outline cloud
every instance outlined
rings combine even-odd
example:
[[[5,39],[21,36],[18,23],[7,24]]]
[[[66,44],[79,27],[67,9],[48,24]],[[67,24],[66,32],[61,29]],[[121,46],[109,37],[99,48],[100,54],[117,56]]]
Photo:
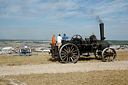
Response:
[[[106,14],[110,14],[119,12],[126,11],[128,7],[127,8],[128,4],[126,0],[114,0],[110,2],[107,0],[105,1],[107,2],[103,2],[102,4],[102,2],[98,4],[94,5],[94,6],[97,11],[97,13],[99,13],[101,15]]]
[[[82,15],[89,15],[87,16],[81,16],[84,17],[93,17],[95,21],[96,18],[96,21],[101,21],[103,20],[103,23],[105,19],[106,22],[115,22],[116,20],[120,21],[121,19],[121,21],[128,20],[127,16],[128,12],[127,14],[128,10],[128,1],[124,0],[115,0],[111,1],[107,0],[100,0],[95,2],[94,0],[93,4],[91,1],[87,1],[89,2],[87,3],[88,2],[80,4],[79,7],[79,12],[82,13],[84,14]],[[98,16],[100,18],[97,20]]]
[[[128,2],[127,4],[125,0],[115,0],[110,2],[109,0],[101,1],[93,3],[90,4],[90,1],[79,0],[50,0],[43,2],[40,0],[24,0],[26,1],[18,0],[1,0],[0,3],[0,5],[2,5],[0,10],[1,14],[0,16],[3,17],[3,16],[12,17],[12,16],[14,17],[18,16],[19,17],[37,17],[42,15],[43,16],[49,16],[51,17],[56,16],[56,18],[60,17],[61,18],[69,17],[73,15],[75,17],[79,16],[84,17],[86,17],[82,15],[89,15],[90,15],[94,9],[95,15],[99,15],[101,16],[119,12],[126,11],[128,8]],[[81,11],[84,14],[80,14]]]
[[[102,20],[109,23],[116,22],[116,20],[114,19],[110,19],[106,18]]]
[[[122,24],[128,24],[128,22],[119,22]]]
[[[97,18],[95,17],[98,17],[100,21],[102,20],[103,22],[112,23],[113,23],[112,26],[116,28],[117,26],[122,27],[123,24],[123,27],[127,26],[128,16],[127,18],[128,12],[128,1],[126,0],[0,0],[0,28],[2,29],[6,28],[11,29],[15,27],[15,29],[26,28],[30,28],[35,30],[36,28],[41,29],[45,29],[49,28],[50,30],[53,29],[58,29],[62,27],[65,28],[72,30],[73,28],[73,30],[77,30],[77,27],[83,28],[87,29],[86,28],[90,29],[93,25],[95,29],[95,27],[97,23],[95,22]],[[55,23],[53,24],[52,24],[49,26],[50,23]],[[92,31],[88,30],[89,31],[88,33]],[[77,31],[73,32],[75,33]],[[91,27],[86,27],[89,26]],[[72,31],[71,34],[73,33]]]
[[[99,16],[101,21],[101,19],[106,21],[109,22],[113,22],[115,18],[119,18],[119,19],[121,18],[122,20],[126,19],[127,16],[127,13],[124,12],[128,11],[128,4],[126,0],[112,0],[114,1],[105,0],[93,1],[93,4],[92,1],[78,0],[47,0],[43,1],[39,0],[4,0],[0,0],[0,18],[8,18],[25,19],[39,18],[48,19],[53,19],[57,20],[62,19],[67,19],[71,17],[74,17],[74,19],[84,18],[82,19],[90,18],[94,18],[95,21],[97,15],[98,16]],[[109,18],[109,20],[106,20],[106,18]],[[126,16],[125,18],[122,17]],[[119,15],[119,13],[120,14],[120,18]],[[120,13],[125,13],[123,14]]]
[[[56,20],[54,21],[50,21],[50,23],[57,23],[59,21]]]
[[[10,15],[10,17],[14,15],[15,16],[19,16],[23,15],[26,16],[31,14],[32,15],[52,15],[56,13],[67,12],[68,12],[72,10],[76,9],[77,5],[76,1],[77,2],[78,1],[73,0],[69,0],[65,1],[66,0],[60,0],[56,2],[54,0],[50,0],[46,2],[42,2],[39,0],[24,0],[26,1],[18,0],[1,0],[0,3],[0,5],[4,4],[5,5],[1,6],[0,12],[4,15]]]

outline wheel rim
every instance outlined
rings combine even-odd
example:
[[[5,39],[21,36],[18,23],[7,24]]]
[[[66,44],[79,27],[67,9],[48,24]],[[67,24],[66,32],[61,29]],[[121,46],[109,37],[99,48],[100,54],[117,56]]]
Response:
[[[74,63],[78,61],[76,60],[78,60],[80,55],[79,50],[77,46],[73,44],[66,44],[64,45],[60,48],[59,55],[62,62],[66,63],[70,62],[68,63],[73,62]]]
[[[108,62],[114,61],[114,59],[115,59],[117,55],[116,56],[116,51],[114,49],[110,48],[105,48],[107,49],[104,49],[102,53],[102,57],[103,61]]]
[[[101,59],[102,57],[101,58],[102,54],[102,51],[96,50],[94,53],[94,54],[96,58],[97,59]]]

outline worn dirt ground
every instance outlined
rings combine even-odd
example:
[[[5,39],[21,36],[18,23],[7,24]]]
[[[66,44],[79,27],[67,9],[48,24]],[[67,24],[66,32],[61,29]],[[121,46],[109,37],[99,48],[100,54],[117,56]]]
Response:
[[[12,75],[27,74],[35,74],[50,73],[61,73],[76,72],[86,72],[91,71],[106,70],[127,70],[128,68],[128,61],[116,61],[112,62],[98,62],[84,63],[68,64],[46,64],[34,65],[30,65],[14,66],[1,66],[0,69],[0,76],[8,75]]]
[[[89,57],[91,58],[86,58],[82,57],[76,64],[63,64],[57,61],[51,60],[49,59],[51,59],[49,55],[45,53],[40,53],[40,55],[36,56],[16,56],[4,55],[0,55],[0,85],[127,85],[128,80],[127,75],[128,77],[128,51],[117,51],[117,55],[118,55],[115,61],[113,62],[103,62],[100,60],[96,60],[94,56]]]

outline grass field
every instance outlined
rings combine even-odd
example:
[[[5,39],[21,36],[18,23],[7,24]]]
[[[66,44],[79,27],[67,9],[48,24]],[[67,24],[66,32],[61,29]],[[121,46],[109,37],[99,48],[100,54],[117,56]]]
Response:
[[[84,72],[79,72],[67,73],[47,74],[33,74],[25,75],[11,76],[7,76],[3,78],[1,76],[0,81],[0,85],[15,85],[13,84],[10,83],[14,82],[12,83],[17,83],[16,85],[18,84],[19,85],[24,84],[22,83],[29,85],[127,85],[128,80],[127,75],[128,77],[128,70],[114,70],[112,71],[100,71]]]
[[[53,59],[48,53],[44,53],[40,52],[41,53],[37,53],[40,55],[25,56],[15,56],[7,54],[8,55],[0,55],[0,66],[4,65],[11,66],[21,65],[36,64],[41,64],[56,63],[60,63],[57,59]],[[81,57],[77,63],[81,63],[92,62],[103,62],[101,60],[97,60],[94,56],[94,55],[89,56],[91,57],[87,57],[81,56]],[[117,51],[117,56],[116,61],[127,60],[128,60],[128,51]]]
[[[80,72],[62,73],[54,73],[46,74],[48,73],[42,74],[35,74],[17,75],[10,75],[2,77],[0,77],[0,85],[128,85],[128,70],[107,70],[109,71],[105,70],[107,71],[96,71],[84,72]],[[4,66],[5,65],[10,66],[14,66],[18,65],[18,66],[22,65],[35,64],[40,64],[57,63],[61,63],[56,60],[52,59],[50,55],[47,53],[39,53],[39,55],[27,56],[20,56],[4,55],[0,55],[0,66]],[[96,60],[94,56],[92,55],[89,57],[85,57],[81,56],[81,57],[77,63],[97,62],[103,62],[100,60]],[[116,61],[128,60],[128,51],[117,51],[117,56]]]

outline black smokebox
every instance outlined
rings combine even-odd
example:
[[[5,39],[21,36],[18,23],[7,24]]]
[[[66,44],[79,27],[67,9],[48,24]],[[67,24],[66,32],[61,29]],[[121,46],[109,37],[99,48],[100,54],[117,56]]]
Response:
[[[100,27],[100,35],[101,41],[105,39],[104,34],[104,23],[100,23],[99,25]]]

